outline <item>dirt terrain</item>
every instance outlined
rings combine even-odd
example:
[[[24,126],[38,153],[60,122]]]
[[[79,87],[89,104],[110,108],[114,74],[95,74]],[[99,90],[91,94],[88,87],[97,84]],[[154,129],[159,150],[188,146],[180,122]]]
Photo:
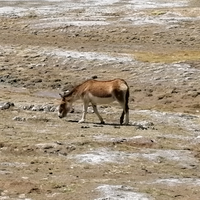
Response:
[[[153,199],[160,200],[178,199],[187,200],[200,198],[200,69],[200,1],[190,0],[165,1],[161,0],[103,1],[77,1],[1,1],[0,8],[0,168],[0,200],[8,199],[41,200],[45,199],[74,200],[149,200]],[[69,89],[87,79],[93,78],[103,80],[121,78],[125,79],[130,87],[130,126],[119,126],[119,120],[121,109],[117,103],[99,106],[99,110],[105,121],[106,125],[101,125],[90,107],[86,123],[77,123],[81,116],[82,104],[79,100],[74,106],[74,112],[69,114],[67,118],[59,119],[57,115],[57,107],[60,101],[58,93]]]

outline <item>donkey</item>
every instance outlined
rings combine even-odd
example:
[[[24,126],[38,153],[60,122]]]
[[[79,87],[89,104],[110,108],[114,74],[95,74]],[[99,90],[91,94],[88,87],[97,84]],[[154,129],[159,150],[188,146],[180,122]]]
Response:
[[[71,110],[72,106],[73,103],[78,100],[81,99],[83,100],[83,112],[82,117],[79,121],[79,123],[81,123],[85,121],[86,116],[89,103],[92,105],[94,112],[98,117],[100,121],[100,123],[104,124],[105,123],[103,119],[99,113],[97,109],[97,104],[108,104],[114,102],[112,101],[117,101],[121,106],[123,110],[123,111],[120,118],[120,124],[123,124],[124,119],[124,115],[126,115],[125,122],[126,126],[129,122],[129,108],[128,104],[129,98],[129,87],[125,80],[121,79],[117,79],[104,81],[100,81],[92,79],[93,80],[88,80],[79,85],[74,88],[69,92],[60,95],[62,99],[58,109],[58,116],[61,118],[65,117],[70,110]]]

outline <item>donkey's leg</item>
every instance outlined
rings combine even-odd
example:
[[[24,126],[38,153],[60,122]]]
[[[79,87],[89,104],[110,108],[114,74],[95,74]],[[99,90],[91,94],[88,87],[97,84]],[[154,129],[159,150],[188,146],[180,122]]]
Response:
[[[124,115],[125,113],[123,109],[120,119],[120,124],[123,124],[124,120]]]
[[[95,113],[98,117],[101,123],[101,124],[105,124],[104,120],[103,119],[100,115],[97,109],[97,106],[94,104],[92,104],[93,109]]]
[[[123,124],[124,119],[124,115],[126,115],[125,122],[126,126],[129,122],[129,110],[128,103],[129,91],[119,91],[115,93],[116,96],[115,97],[121,106],[123,110],[123,111],[120,118],[120,124]]]
[[[126,90],[125,99],[125,111],[126,115],[125,124],[127,125],[129,122],[129,105],[128,107],[129,99],[129,94],[130,96],[129,91],[129,87],[127,91]]]
[[[119,90],[115,90],[114,92],[114,96],[115,98],[121,106],[123,110],[120,118],[120,124],[123,124],[125,112],[125,97],[124,92]]]
[[[126,115],[125,120],[125,122],[126,126],[129,122],[129,110],[128,105],[125,104],[120,102],[120,104],[123,109],[120,119],[120,124],[123,124],[124,119],[124,115]]]
[[[124,100],[123,105],[122,103],[123,109],[122,117],[123,115],[124,117],[124,113],[126,115],[125,120],[125,122],[126,126],[129,122],[129,110],[128,101],[128,97],[126,93]]]
[[[126,108],[126,113],[125,124],[127,125],[129,122],[129,110],[128,103],[126,107],[125,110]]]
[[[82,117],[79,121],[78,123],[83,123],[85,120],[86,116],[89,103],[90,102],[84,101],[83,108],[83,112]]]
[[[123,124],[124,119],[124,115],[125,113],[123,109],[120,119],[120,124]]]

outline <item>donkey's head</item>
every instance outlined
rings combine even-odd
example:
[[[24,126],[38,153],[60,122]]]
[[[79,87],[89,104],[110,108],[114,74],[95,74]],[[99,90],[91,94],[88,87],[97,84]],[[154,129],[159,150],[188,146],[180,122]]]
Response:
[[[69,112],[70,111],[72,106],[71,102],[67,101],[66,97],[66,93],[62,94],[58,94],[60,95],[62,99],[60,104],[59,105],[58,110],[58,114],[59,118],[61,118],[66,117],[66,116]]]

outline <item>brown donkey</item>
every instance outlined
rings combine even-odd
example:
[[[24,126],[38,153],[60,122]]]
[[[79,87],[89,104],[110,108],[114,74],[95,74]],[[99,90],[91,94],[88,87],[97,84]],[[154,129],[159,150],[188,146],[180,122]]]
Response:
[[[101,81],[95,80],[91,79],[93,80],[88,80],[77,86],[69,92],[68,93],[60,94],[62,100],[59,106],[58,112],[58,116],[61,118],[65,117],[72,107],[72,104],[77,100],[82,99],[83,101],[83,114],[81,120],[79,120],[79,123],[84,122],[85,120],[89,103],[92,105],[94,112],[98,117],[101,123],[104,124],[104,120],[103,119],[100,115],[97,109],[97,104],[108,104],[114,101],[118,101],[121,106],[123,110],[123,111],[120,118],[120,124],[122,124],[124,120],[124,115],[126,115],[125,121],[125,125],[129,123],[129,109],[128,105],[129,95],[129,87],[127,83],[122,79],[117,79],[105,81]]]

